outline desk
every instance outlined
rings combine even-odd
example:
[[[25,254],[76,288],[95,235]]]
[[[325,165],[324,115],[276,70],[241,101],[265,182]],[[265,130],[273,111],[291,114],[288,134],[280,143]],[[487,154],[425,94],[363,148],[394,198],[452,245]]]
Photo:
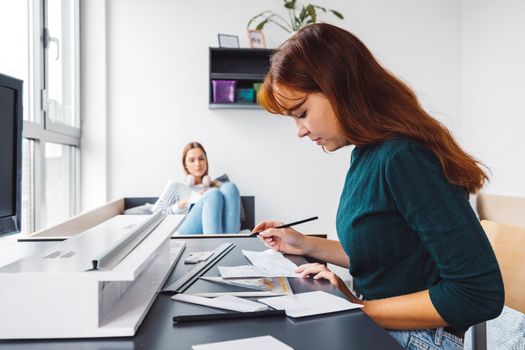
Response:
[[[169,295],[160,294],[154,303],[136,335],[130,338],[80,339],[46,340],[16,340],[0,341],[0,349],[31,350],[37,349],[42,350],[80,349],[91,350],[118,350],[145,349],[149,350],[174,349],[191,349],[191,345],[265,335],[271,335],[296,349],[401,349],[397,342],[359,310],[354,310],[331,314],[298,319],[285,318],[253,319],[203,322],[173,326],[172,317],[176,314],[203,313],[214,312],[212,308],[172,301]],[[241,254],[241,249],[264,250],[264,245],[256,238],[212,238],[186,240],[187,246],[180,261],[168,279],[168,284],[173,282],[191,267],[182,263],[183,259],[191,252],[212,250],[223,242],[234,242],[236,247],[217,264],[229,266],[249,263]],[[289,278],[290,284],[295,293],[317,290],[321,290],[338,295],[342,294],[327,281],[315,281],[311,279]],[[187,293],[221,291],[227,287],[201,280],[199,280],[186,291]],[[206,275],[219,276],[217,265],[208,271]],[[296,264],[304,262],[303,257],[293,257]]]

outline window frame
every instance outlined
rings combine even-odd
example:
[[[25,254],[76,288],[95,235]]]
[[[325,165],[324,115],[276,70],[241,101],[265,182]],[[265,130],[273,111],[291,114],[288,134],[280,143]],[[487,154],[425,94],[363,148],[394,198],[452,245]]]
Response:
[[[77,214],[80,208],[80,151],[82,130],[81,129],[82,121],[80,113],[80,24],[80,5],[79,0],[73,0],[73,68],[74,90],[73,94],[74,118],[79,126],[72,126],[49,120],[46,95],[48,87],[46,51],[49,47],[46,43],[46,9],[48,4],[48,0],[28,0],[29,4],[28,18],[29,30],[29,70],[28,79],[29,105],[25,112],[29,114],[29,118],[25,118],[23,124],[23,138],[34,141],[34,161],[32,174],[33,178],[29,180],[32,185],[30,197],[30,203],[31,207],[27,214],[32,215],[27,228],[29,233],[43,228],[43,215],[46,211],[45,191],[46,183],[46,172],[45,143],[50,142],[73,147],[70,158],[69,172],[72,176],[70,189],[69,217]]]

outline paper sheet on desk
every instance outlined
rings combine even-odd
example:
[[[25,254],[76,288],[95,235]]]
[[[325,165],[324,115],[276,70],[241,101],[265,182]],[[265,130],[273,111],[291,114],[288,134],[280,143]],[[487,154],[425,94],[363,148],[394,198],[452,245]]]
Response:
[[[260,269],[269,273],[276,277],[278,276],[291,277],[300,277],[300,275],[292,271],[298,266],[283,256],[283,254],[272,249],[268,249],[268,250],[261,252],[242,250],[243,255],[255,266]]]
[[[299,277],[298,274],[291,272],[277,271],[263,267],[259,267],[251,265],[243,265],[239,266],[218,266],[218,270],[222,278],[227,279],[249,278],[272,277]]]
[[[292,317],[301,317],[324,314],[346,310],[349,310],[362,307],[362,305],[352,303],[347,300],[322,291],[317,291],[315,292],[301,293],[289,296],[275,297],[260,299],[258,301],[268,305],[275,309],[286,311],[286,315]]]
[[[243,350],[247,349],[254,350],[266,350],[270,349],[275,350],[294,350],[292,348],[273,337],[268,335],[264,336],[240,339],[228,341],[204,344],[198,345],[193,345],[192,348],[194,350]]]

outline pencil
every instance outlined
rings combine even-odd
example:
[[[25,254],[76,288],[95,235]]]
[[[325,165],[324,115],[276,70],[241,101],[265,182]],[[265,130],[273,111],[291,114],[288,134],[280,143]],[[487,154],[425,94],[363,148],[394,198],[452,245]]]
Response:
[[[318,219],[317,215],[306,219],[290,223],[281,225],[276,227],[274,227],[278,229],[283,228],[287,228],[296,225],[311,221]],[[256,236],[263,231],[257,231],[259,232],[254,232],[250,234],[250,237],[252,237]]]
[[[174,324],[186,322],[206,321],[225,320],[255,318],[278,317],[282,317],[286,315],[284,310],[265,310],[267,311],[244,312],[217,313],[213,314],[182,315],[172,317]]]

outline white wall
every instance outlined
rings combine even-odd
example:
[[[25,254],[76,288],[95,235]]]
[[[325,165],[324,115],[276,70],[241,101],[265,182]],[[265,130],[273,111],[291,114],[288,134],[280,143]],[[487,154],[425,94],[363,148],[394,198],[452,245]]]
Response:
[[[0,54],[0,73],[6,75],[22,80],[24,83],[23,91],[25,119],[29,119],[28,115],[29,111],[28,102],[28,89],[29,83],[28,79],[29,61],[28,28],[28,4],[26,1],[10,0],[0,0],[0,40],[2,47]]]
[[[81,38],[80,42],[81,58],[81,69],[80,73],[81,95],[82,135],[81,144],[81,206],[83,210],[95,207],[104,203],[108,200],[108,185],[109,181],[108,156],[109,150],[108,146],[107,83],[107,57],[106,0],[80,1],[81,27]]]
[[[525,191],[525,75],[525,0],[515,0],[494,1],[486,0],[464,0],[462,8],[462,41],[463,45],[462,64],[462,103],[461,138],[465,146],[491,169],[492,175],[491,183],[486,187],[485,192],[525,197]]]
[[[209,153],[211,176],[226,173],[239,185],[242,195],[256,195],[256,220],[277,219],[285,221],[318,215],[321,220],[304,225],[304,231],[326,233],[335,238],[335,214],[350,155],[349,149],[327,155],[309,141],[296,138],[292,121],[285,118],[272,116],[263,111],[208,110],[208,46],[217,46],[217,32],[238,35],[243,47],[247,47],[246,22],[254,15],[270,8],[282,13],[282,0],[260,2],[241,0],[195,2],[164,0],[112,0],[106,2],[107,25],[106,53],[102,48],[83,53],[84,65],[93,65],[86,57],[107,53],[107,168],[100,164],[84,162],[83,171],[104,173],[107,179],[108,200],[116,197],[158,195],[168,177],[181,178],[180,152],[185,143],[194,140],[202,142]],[[448,126],[455,128],[460,110],[461,42],[460,3],[454,0],[357,0],[349,2],[319,0],[319,5],[338,10],[346,16],[344,22],[326,15],[326,20],[352,31],[362,39],[386,66],[413,86],[427,108]],[[274,47],[286,38],[287,34],[269,26],[265,32],[268,43]],[[84,191],[95,191],[104,184],[84,176]],[[101,137],[95,130],[84,130],[85,143]],[[96,196],[84,202],[84,210],[101,203]],[[85,123],[100,116],[84,111]],[[87,98],[83,102],[87,104],[103,100]],[[92,159],[95,151],[84,150]],[[83,23],[84,32],[89,29],[89,23]],[[82,6],[92,6],[86,0]]]

